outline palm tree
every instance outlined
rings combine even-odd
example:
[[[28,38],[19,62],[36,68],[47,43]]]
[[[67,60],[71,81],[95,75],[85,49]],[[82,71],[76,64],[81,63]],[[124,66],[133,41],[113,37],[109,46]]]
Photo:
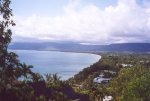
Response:
[[[26,65],[25,63],[21,63],[23,64],[20,64],[21,70],[22,68],[22,75],[24,78],[24,80],[28,79],[30,75],[34,74],[33,73],[31,70],[32,67],[33,69],[33,66],[31,65]]]
[[[52,75],[50,74],[46,74],[45,77],[46,77],[46,81],[47,87],[56,89],[60,88],[63,83],[60,79],[60,77],[56,74],[52,74]]]
[[[32,73],[31,78],[32,82],[35,82],[44,81],[44,80],[43,76],[38,73]]]

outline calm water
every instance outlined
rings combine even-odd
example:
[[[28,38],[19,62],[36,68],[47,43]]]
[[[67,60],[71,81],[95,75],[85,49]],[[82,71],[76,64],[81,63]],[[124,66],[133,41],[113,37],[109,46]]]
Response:
[[[80,71],[84,68],[85,68],[98,61],[101,57],[97,55],[84,53],[77,53],[65,52],[47,51],[42,51],[24,50],[12,50],[15,52],[19,55],[19,60],[20,58],[21,62],[24,62],[29,65],[33,65],[34,66],[33,70],[34,72],[38,72],[43,75],[47,73],[51,73],[52,74],[57,73],[63,79],[67,79],[71,77]]]

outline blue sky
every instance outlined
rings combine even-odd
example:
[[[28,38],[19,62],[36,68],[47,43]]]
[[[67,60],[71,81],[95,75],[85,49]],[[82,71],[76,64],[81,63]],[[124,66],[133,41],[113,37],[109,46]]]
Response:
[[[150,36],[150,0],[12,0],[11,8],[13,9],[14,18],[17,25],[13,29],[13,41],[66,41],[70,41],[82,43],[103,44],[115,43],[134,42],[149,42]]]
[[[76,1],[74,0],[43,0],[45,1],[41,0],[35,0],[37,1],[33,0],[12,0],[12,6],[14,14],[19,15],[25,16],[29,16],[33,14],[43,15],[52,16],[58,16],[63,14],[63,7],[67,5],[69,3],[67,2]],[[112,6],[117,4],[117,0],[81,0],[80,3],[81,6],[84,6],[90,4],[96,5],[97,7],[104,8],[107,6],[112,5]]]
[[[35,14],[42,15],[40,14],[51,16],[58,15],[62,14],[63,10],[62,12],[62,7],[67,4],[67,1],[69,0],[43,0],[45,1],[41,0],[13,0],[12,3],[12,7],[14,11],[14,13],[18,15],[29,16],[33,14]]]

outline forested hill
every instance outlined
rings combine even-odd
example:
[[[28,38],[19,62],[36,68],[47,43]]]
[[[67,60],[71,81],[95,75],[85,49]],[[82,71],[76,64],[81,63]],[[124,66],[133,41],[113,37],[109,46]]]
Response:
[[[86,45],[75,43],[57,43],[53,42],[37,43],[27,43],[23,42],[25,43],[12,43],[9,47],[9,49],[13,49],[26,50],[49,50],[66,51],[73,51],[84,52],[103,51],[108,51],[113,52],[115,51],[120,52],[150,52],[150,43],[124,43],[118,44],[102,45]]]

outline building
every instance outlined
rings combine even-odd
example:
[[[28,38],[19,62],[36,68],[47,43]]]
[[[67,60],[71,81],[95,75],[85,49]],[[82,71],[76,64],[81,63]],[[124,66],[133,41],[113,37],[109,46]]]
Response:
[[[113,97],[111,96],[105,96],[103,99],[103,101],[112,101],[113,99]]]

